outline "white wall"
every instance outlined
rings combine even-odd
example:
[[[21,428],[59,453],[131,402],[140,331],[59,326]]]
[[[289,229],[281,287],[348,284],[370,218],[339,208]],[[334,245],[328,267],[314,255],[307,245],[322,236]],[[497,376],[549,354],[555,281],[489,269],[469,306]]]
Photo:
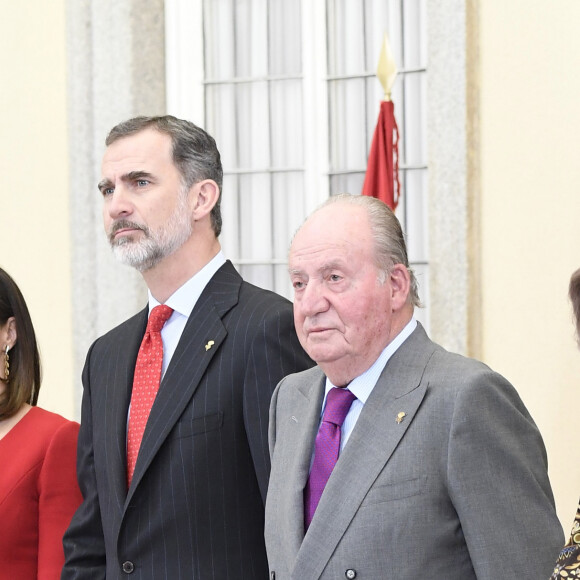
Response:
[[[567,533],[571,527],[580,491],[580,449],[576,442],[576,409],[580,387],[580,354],[575,345],[567,289],[570,274],[580,266],[580,163],[579,159],[580,111],[578,104],[580,89],[580,38],[578,31],[580,4],[577,0],[486,0],[480,2],[481,162],[481,187],[483,346],[482,356],[487,363],[510,379],[519,391],[543,434],[548,450],[551,477],[560,517]]]
[[[44,370],[44,379],[39,400],[39,405],[72,418],[76,416],[72,385],[80,379],[72,374],[72,348],[68,168],[67,157],[65,7],[64,0],[13,2],[3,0],[0,23],[0,265],[13,277],[25,296],[38,337]]]

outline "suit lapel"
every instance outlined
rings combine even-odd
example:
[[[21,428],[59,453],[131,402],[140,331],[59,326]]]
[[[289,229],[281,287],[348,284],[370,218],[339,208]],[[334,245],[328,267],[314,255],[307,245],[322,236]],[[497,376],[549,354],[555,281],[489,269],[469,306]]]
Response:
[[[281,525],[287,526],[288,534],[283,535],[288,542],[285,546],[288,570],[292,568],[304,538],[303,499],[303,491],[309,474],[313,447],[320,420],[320,412],[325,386],[325,377],[318,368],[310,371],[302,384],[296,389],[294,402],[286,416],[277,417],[277,422],[285,421],[289,423],[292,429],[288,437],[290,444],[286,446],[286,452],[289,456],[287,473],[289,480],[283,487],[282,495],[279,508]],[[317,374],[313,384],[311,372]]]
[[[162,381],[145,429],[131,485],[128,491],[125,506],[129,503],[134,491],[154,457],[188,405],[214,356],[219,352],[219,347],[228,334],[221,317],[237,303],[241,279],[229,261],[216,273],[204,290],[190,315],[180,340]],[[210,348],[205,348],[209,341],[214,341]]]
[[[293,577],[319,578],[372,485],[387,463],[413,420],[426,392],[427,384],[422,381],[424,370],[435,348],[420,325],[391,358],[368,399],[323,493],[314,518],[297,556]],[[398,413],[405,413],[402,421],[397,421]]]

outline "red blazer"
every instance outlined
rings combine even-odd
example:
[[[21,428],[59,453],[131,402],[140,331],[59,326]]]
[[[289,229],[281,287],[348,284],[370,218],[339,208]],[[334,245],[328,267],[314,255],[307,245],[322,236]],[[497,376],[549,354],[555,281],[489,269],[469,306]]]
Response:
[[[34,406],[8,433],[0,442],[0,580],[58,580],[64,561],[62,537],[76,509],[82,500],[76,477],[76,450],[79,425],[60,416]]]

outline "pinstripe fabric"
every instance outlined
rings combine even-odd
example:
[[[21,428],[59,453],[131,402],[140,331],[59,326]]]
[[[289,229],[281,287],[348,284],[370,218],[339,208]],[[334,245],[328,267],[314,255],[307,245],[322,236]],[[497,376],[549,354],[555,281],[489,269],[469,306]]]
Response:
[[[125,428],[135,361],[146,324],[146,309],[96,341],[90,349],[83,374],[84,391],[78,462],[79,482],[85,498],[64,538],[66,561],[62,579],[106,579],[256,579],[268,576],[263,536],[264,504],[270,465],[267,446],[268,410],[272,391],[283,376],[312,365],[300,347],[293,327],[291,304],[279,296],[243,282],[229,261],[216,273],[197,302],[161,384],[142,441],[131,486],[125,493]],[[215,342],[210,350],[204,348],[209,339]]]

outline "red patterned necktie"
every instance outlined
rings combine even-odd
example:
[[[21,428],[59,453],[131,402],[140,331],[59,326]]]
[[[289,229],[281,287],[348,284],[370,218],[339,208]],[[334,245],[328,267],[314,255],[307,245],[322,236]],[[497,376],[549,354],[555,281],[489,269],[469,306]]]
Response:
[[[161,330],[173,311],[170,307],[163,305],[157,305],[152,311],[149,317],[147,328],[138,353],[135,369],[127,434],[127,486],[131,483],[140,446],[147,421],[160,384],[163,358],[163,346],[161,334]]]
[[[354,394],[345,388],[334,387],[329,391],[323,416],[315,442],[314,460],[304,492],[304,515],[305,531],[309,527],[325,486],[336,463],[340,452],[341,428],[352,403],[356,398]]]

